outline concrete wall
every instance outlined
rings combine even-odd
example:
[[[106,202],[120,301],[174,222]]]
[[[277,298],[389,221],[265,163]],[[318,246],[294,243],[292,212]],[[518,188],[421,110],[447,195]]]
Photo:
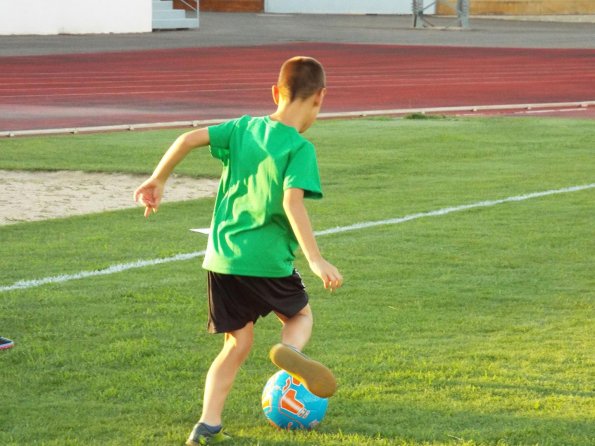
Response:
[[[21,34],[35,34],[39,35],[62,34],[113,33],[152,32],[152,0],[0,0],[0,35]]]
[[[272,13],[306,13],[329,14],[412,14],[412,0],[302,0],[298,1],[294,0],[265,0],[265,12]],[[434,6],[425,10],[426,14],[434,14]],[[427,1],[428,5],[433,1]]]
[[[475,15],[525,15],[570,14],[595,14],[595,0],[469,0],[470,14]],[[437,14],[455,14],[454,9],[446,3],[439,3]]]

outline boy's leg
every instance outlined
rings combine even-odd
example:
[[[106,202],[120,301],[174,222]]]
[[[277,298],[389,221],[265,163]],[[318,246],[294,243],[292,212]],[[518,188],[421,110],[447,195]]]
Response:
[[[226,398],[231,390],[237,372],[242,364],[248,356],[252,346],[253,340],[253,323],[249,323],[241,329],[229,333],[225,333],[224,344],[223,348],[213,362],[207,374],[205,385],[202,415],[200,421],[212,426],[216,426],[221,424],[221,416]]]
[[[221,429],[223,407],[231,389],[238,370],[249,354],[253,341],[253,323],[251,322],[241,329],[224,334],[224,344],[222,349],[211,365],[206,377],[204,395],[202,415],[199,421],[195,426],[185,445],[196,446],[207,444],[216,444],[231,439]]]
[[[287,317],[279,313],[275,313],[281,321],[283,325],[281,336],[282,343],[288,345],[292,346],[301,351],[305,347],[311,336],[313,324],[313,316],[309,303],[297,314],[290,318]]]
[[[324,365],[307,357],[301,351],[308,341],[311,335],[313,323],[313,318],[310,306],[306,305],[300,312],[290,318],[278,313],[277,315],[283,324],[282,335],[282,343],[274,346],[270,352],[270,358],[274,364],[300,379],[313,394],[325,398],[332,396],[336,389],[336,381],[331,371]]]

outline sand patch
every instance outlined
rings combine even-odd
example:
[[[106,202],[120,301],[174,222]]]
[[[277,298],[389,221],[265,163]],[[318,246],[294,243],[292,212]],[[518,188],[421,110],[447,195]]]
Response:
[[[58,171],[54,172],[32,171],[12,171],[0,170],[0,225],[4,225],[28,221],[35,221],[137,207],[132,198],[134,190],[146,179],[147,175],[136,175],[104,173],[92,173],[77,171]],[[219,180],[189,178],[172,176],[168,181],[165,192],[163,202],[189,200],[215,196]]]

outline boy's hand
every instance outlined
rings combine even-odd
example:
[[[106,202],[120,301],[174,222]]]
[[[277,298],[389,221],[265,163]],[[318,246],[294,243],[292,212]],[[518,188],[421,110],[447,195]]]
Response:
[[[151,177],[147,180],[136,189],[134,193],[134,200],[144,205],[145,207],[144,215],[146,218],[153,212],[157,212],[163,195],[164,186],[164,182],[156,178]]]
[[[316,275],[322,279],[325,289],[329,289],[331,292],[338,288],[342,286],[343,280],[342,276],[336,267],[322,258],[310,262],[309,265],[311,269]]]

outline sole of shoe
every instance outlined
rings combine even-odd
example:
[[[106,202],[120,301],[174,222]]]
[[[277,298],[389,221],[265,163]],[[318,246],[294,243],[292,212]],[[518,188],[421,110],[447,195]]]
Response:
[[[310,392],[319,397],[323,398],[327,398],[331,396],[335,393],[337,385],[336,380],[333,374],[327,367],[320,363],[309,358],[293,348],[283,344],[276,344],[270,351],[270,359],[276,366],[286,371],[300,380]]]

